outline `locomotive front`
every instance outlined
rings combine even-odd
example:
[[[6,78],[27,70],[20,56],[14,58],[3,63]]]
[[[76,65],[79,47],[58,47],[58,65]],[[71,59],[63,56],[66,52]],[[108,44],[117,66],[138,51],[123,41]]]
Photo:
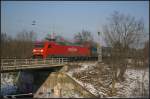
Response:
[[[34,47],[32,52],[33,54],[33,58],[44,58],[44,45],[46,45],[42,42],[36,42],[35,44],[34,42]]]

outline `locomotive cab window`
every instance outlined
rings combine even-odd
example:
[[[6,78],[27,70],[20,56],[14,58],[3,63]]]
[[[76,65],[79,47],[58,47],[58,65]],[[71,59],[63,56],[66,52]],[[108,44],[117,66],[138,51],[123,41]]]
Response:
[[[34,46],[34,47],[39,48],[43,48],[44,46],[44,44],[42,43],[36,43]]]
[[[51,48],[51,45],[48,45],[48,48]]]

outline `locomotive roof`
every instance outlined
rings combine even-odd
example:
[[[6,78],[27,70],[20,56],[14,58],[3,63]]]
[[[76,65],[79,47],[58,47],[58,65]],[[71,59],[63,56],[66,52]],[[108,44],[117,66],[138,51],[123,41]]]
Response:
[[[70,46],[78,46],[83,47],[83,45],[82,44],[70,43],[61,42],[51,41],[37,41],[33,43],[36,45],[47,43],[50,43],[55,45],[59,45]]]
[[[33,43],[37,45],[39,44],[41,44],[45,43],[41,41],[37,41]]]

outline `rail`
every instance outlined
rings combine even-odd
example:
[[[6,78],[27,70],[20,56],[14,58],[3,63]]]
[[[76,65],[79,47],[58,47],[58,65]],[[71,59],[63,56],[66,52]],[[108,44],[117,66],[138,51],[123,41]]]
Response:
[[[58,65],[62,65],[67,64],[68,60],[67,58],[50,58],[48,59],[1,59],[1,71],[10,70],[25,69],[29,68],[33,68],[48,67]]]

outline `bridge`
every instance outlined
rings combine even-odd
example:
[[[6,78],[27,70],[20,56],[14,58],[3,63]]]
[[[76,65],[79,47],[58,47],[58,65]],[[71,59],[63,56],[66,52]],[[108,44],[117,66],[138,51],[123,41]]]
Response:
[[[51,68],[58,67],[62,67],[75,66],[80,63],[83,63],[82,59],[81,61],[71,61],[71,62],[67,59],[69,58],[51,58],[47,59],[1,59],[1,71],[2,73],[6,72],[17,71],[23,70],[27,70],[40,69],[38,70]],[[33,97],[38,95],[38,92],[41,92],[41,89],[38,89],[40,90],[35,93],[22,94],[8,95],[2,97],[4,98],[14,98],[29,97]],[[82,88],[82,90],[81,92],[88,93],[91,97],[91,93],[87,91],[88,92],[84,91],[83,92],[83,88],[81,86],[80,88],[78,84],[79,89],[78,88],[79,92]],[[52,78],[48,78],[47,77],[48,81],[56,82],[55,79],[51,80],[50,79]],[[76,86],[75,81],[70,80],[69,81],[69,82],[71,81],[71,83],[75,84]],[[87,63],[91,61],[83,61]],[[70,78],[67,77],[67,79],[70,79]],[[53,85],[52,88],[54,87]],[[39,87],[42,88],[44,87]],[[65,68],[64,69],[65,71]],[[18,77],[17,78],[18,80]],[[68,82],[67,83],[68,85]]]
[[[15,71],[22,70],[31,69],[29,70],[33,69],[37,69],[48,68],[54,67],[67,65],[66,64],[68,63],[68,59],[66,58],[50,58],[48,59],[1,59],[1,72],[6,72]]]

